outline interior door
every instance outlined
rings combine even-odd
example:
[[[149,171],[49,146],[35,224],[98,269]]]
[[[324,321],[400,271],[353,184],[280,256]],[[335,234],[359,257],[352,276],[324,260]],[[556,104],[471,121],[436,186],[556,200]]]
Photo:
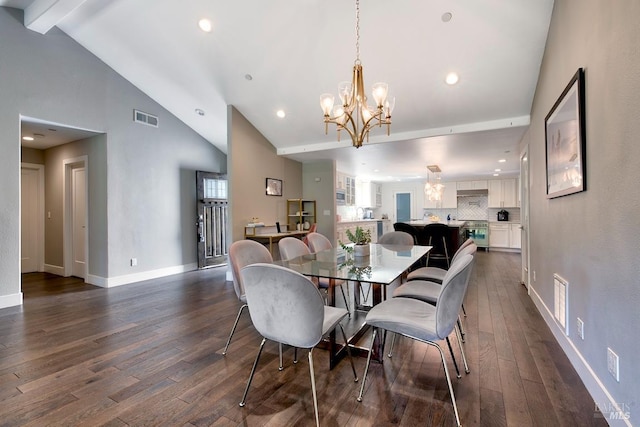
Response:
[[[78,277],[85,279],[86,277],[86,223],[86,176],[84,167],[76,167],[71,170],[72,224],[72,275]]]
[[[229,221],[228,212],[228,183],[226,174],[201,171],[196,171],[197,201],[197,242],[198,264],[199,269],[227,264],[227,253],[229,242],[227,238]]]
[[[44,198],[43,177],[43,165],[26,166],[23,164],[21,171],[21,273],[41,271],[43,262],[44,234],[43,226],[44,210],[43,202]]]
[[[521,281],[529,291],[529,232],[529,174],[528,151],[528,146],[521,155],[520,162],[520,184],[521,206],[521,248],[522,266]]]
[[[411,193],[395,193],[396,205],[396,222],[408,222],[411,217]]]

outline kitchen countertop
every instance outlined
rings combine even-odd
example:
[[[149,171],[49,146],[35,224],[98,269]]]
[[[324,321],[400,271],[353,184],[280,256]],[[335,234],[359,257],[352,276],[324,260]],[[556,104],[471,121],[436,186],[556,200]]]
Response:
[[[379,221],[389,221],[389,219],[383,219],[379,218],[377,219],[366,219],[346,220],[342,220],[338,222],[337,223],[337,224],[356,223],[376,222]]]
[[[405,223],[415,226],[425,226],[429,224],[437,223],[444,224],[451,227],[459,227],[457,228],[463,227],[466,222],[467,221],[449,220],[450,221],[444,220],[434,222],[432,221],[412,220],[414,221],[409,221]]]

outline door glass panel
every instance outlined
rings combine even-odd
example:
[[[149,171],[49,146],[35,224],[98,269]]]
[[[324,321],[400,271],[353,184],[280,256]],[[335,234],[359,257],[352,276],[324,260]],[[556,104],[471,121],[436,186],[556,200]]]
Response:
[[[396,193],[396,214],[397,222],[409,222],[411,215],[411,197],[410,193]]]

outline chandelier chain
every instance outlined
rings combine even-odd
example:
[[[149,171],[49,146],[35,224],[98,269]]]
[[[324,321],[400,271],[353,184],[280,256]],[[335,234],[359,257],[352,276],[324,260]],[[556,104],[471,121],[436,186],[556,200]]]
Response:
[[[357,65],[361,64],[360,57],[360,28],[359,24],[360,20],[360,15],[359,0],[356,0],[356,28],[355,26],[356,32],[356,57],[355,64]]]

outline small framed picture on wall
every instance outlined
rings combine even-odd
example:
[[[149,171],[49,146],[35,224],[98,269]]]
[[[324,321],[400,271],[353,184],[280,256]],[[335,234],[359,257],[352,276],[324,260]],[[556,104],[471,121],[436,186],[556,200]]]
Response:
[[[282,196],[282,180],[278,179],[270,178],[266,178],[266,195],[273,196]]]

